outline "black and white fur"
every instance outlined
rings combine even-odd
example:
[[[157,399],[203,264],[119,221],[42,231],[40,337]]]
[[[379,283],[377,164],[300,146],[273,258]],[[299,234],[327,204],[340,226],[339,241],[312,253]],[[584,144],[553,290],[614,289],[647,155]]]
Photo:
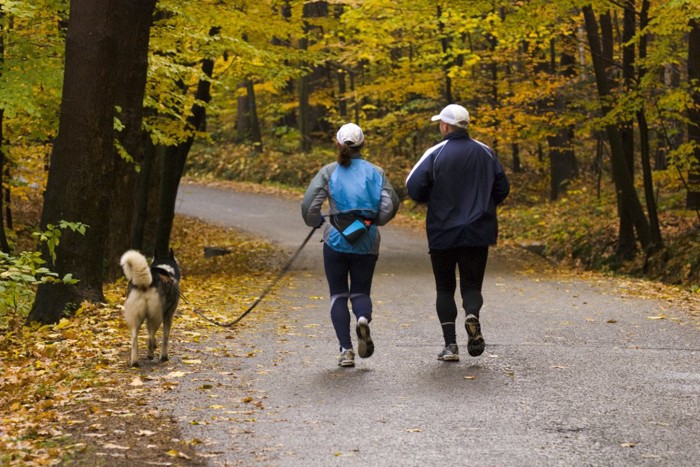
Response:
[[[149,266],[146,258],[139,252],[135,250],[129,250],[122,255],[120,262],[126,277],[129,281],[126,300],[124,306],[124,317],[131,336],[131,352],[129,360],[129,366],[139,366],[138,359],[138,334],[142,324],[146,321],[148,333],[148,358],[153,360],[156,344],[155,334],[162,322],[163,330],[160,361],[168,361],[168,347],[170,331],[173,319],[179,300],[180,267],[172,252],[169,257],[154,259],[153,263]]]

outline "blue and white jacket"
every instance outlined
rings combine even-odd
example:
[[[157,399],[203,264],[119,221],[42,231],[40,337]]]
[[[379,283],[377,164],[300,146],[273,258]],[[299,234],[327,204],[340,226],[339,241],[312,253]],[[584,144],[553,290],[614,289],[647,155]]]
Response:
[[[323,236],[325,244],[339,252],[361,254],[378,254],[380,241],[378,227],[387,224],[395,215],[399,206],[399,200],[391,184],[381,168],[362,159],[360,155],[356,153],[348,167],[344,167],[335,162],[327,165],[320,170],[313,179],[307,189],[301,207],[302,216],[307,226],[318,226],[322,221],[322,206],[327,198],[329,203],[329,215],[352,212],[372,221],[369,231],[353,244],[348,243],[330,222],[326,223]]]
[[[471,139],[466,131],[455,131],[448,134],[441,142],[427,150],[413,168],[406,179],[407,194],[414,200],[428,205],[426,221],[429,249],[445,249],[462,246],[488,246],[496,243],[498,232],[496,208],[509,194],[510,185],[501,165],[490,148],[481,142]]]

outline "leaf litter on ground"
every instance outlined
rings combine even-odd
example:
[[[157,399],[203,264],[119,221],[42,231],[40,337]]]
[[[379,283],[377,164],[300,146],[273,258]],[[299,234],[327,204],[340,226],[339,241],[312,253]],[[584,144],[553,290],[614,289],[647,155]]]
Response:
[[[126,367],[129,344],[128,333],[121,314],[126,290],[125,279],[104,286],[106,304],[84,303],[73,316],[54,325],[27,327],[17,325],[0,338],[0,465],[7,465],[127,465],[161,463],[172,465],[191,465],[205,461],[197,458],[193,443],[179,438],[175,422],[158,409],[157,396],[179,385],[178,380],[196,371],[197,358],[183,354],[169,362],[146,364],[138,370]],[[183,271],[182,290],[191,305],[206,311],[215,319],[230,320],[252,303],[274,276],[285,256],[272,245],[231,230],[212,226],[191,218],[177,216],[173,232],[173,246]],[[214,326],[194,314],[191,306],[181,301],[171,333],[171,353],[203,338],[215,330]],[[231,254],[204,259],[204,247],[213,245],[231,250]],[[141,361],[145,363],[146,333],[144,325],[140,332],[139,351]],[[161,376],[148,375],[156,369]]]

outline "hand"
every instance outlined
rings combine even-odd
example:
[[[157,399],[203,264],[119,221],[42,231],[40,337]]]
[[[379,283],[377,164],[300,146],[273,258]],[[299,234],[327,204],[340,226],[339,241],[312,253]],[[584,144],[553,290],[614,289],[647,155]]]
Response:
[[[320,228],[325,222],[325,216],[323,215],[321,215],[319,223],[314,227],[316,228]]]

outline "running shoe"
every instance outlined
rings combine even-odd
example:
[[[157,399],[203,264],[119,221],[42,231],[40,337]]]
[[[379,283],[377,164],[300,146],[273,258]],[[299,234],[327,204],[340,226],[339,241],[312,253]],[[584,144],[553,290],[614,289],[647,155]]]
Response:
[[[355,355],[352,349],[342,350],[339,358],[338,365],[342,367],[355,367],[354,357]]]
[[[364,358],[368,358],[373,354],[374,350],[374,345],[371,338],[369,325],[366,317],[360,317],[357,322],[356,331],[358,339],[358,353],[359,357]]]
[[[459,352],[457,344],[448,344],[438,355],[438,360],[445,361],[450,361],[455,362],[459,361]]]
[[[474,314],[470,314],[466,317],[465,326],[468,336],[468,353],[474,357],[481,355],[485,348],[485,342],[481,330],[479,319]]]

